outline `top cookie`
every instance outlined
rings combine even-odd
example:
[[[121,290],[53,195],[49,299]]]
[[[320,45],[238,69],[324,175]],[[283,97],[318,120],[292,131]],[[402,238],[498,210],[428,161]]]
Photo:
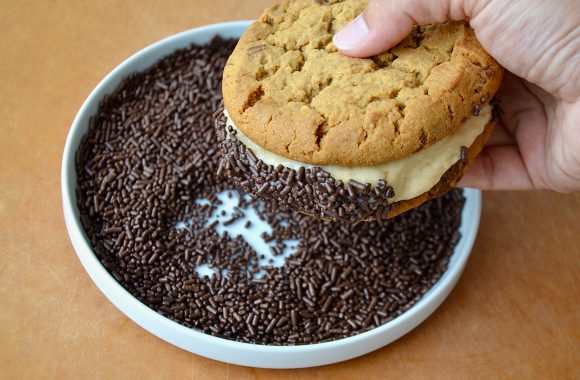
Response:
[[[368,59],[351,58],[340,54],[332,43],[333,35],[361,12],[369,1],[356,0],[285,0],[266,10],[258,21],[254,22],[242,37],[226,65],[223,80],[224,106],[237,127],[254,142],[271,151],[291,159],[315,165],[333,165],[353,166],[374,165],[410,155],[435,143],[458,128],[473,112],[475,107],[491,98],[498,88],[502,75],[502,69],[479,44],[472,29],[467,24],[452,22],[416,28],[410,36],[388,52]]]

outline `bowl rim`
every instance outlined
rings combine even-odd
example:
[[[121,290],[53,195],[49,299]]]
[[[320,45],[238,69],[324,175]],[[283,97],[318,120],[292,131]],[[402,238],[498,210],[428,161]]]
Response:
[[[276,352],[285,354],[300,353],[314,353],[363,341],[383,334],[390,330],[401,328],[411,320],[421,317],[420,322],[399,336],[404,335],[414,328],[426,318],[418,315],[438,292],[450,292],[464,268],[472,249],[476,237],[481,215],[481,190],[464,189],[466,201],[462,212],[461,233],[460,241],[451,256],[447,269],[433,286],[410,308],[392,320],[380,326],[356,335],[328,342],[299,345],[279,346],[240,342],[210,335],[182,325],[163,316],[140,301],[120,284],[115,279],[105,268],[95,254],[81,224],[76,201],[76,154],[78,146],[74,141],[80,141],[81,136],[85,134],[83,119],[93,115],[87,115],[90,107],[101,102],[103,89],[112,82],[122,79],[120,72],[136,64],[145,56],[155,53],[159,48],[168,46],[180,39],[191,39],[189,43],[193,43],[196,35],[202,32],[221,36],[224,31],[247,27],[252,21],[244,20],[205,25],[169,36],[144,48],[133,54],[118,65],[105,76],[91,92],[82,105],[75,117],[68,134],[64,148],[61,170],[61,187],[64,217],[68,233],[76,253],[87,273],[108,300],[112,302],[126,316],[151,333],[172,344],[192,352],[184,343],[169,340],[144,325],[151,323],[158,323],[188,339],[218,345],[226,349],[248,350],[255,354]],[[466,223],[465,216],[469,205],[472,220],[467,221],[471,225],[467,231],[463,231]],[[197,354],[219,360],[224,360],[215,356],[195,352]],[[140,319],[129,313],[130,308],[141,315]],[[432,313],[447,296],[446,294],[428,315]],[[464,249],[458,253],[458,248],[463,240]],[[168,54],[158,55],[157,60]]]

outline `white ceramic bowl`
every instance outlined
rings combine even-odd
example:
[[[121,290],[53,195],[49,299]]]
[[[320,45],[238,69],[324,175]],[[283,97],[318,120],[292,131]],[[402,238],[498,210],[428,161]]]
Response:
[[[80,261],[96,285],[115,306],[140,326],[162,339],[187,351],[210,358],[239,365],[273,368],[296,368],[323,365],[342,361],[362,355],[384,346],[403,336],[422,322],[441,304],[451,291],[461,275],[475,240],[480,218],[481,202],[480,190],[465,190],[466,203],[462,213],[461,238],[452,256],[447,270],[440,279],[414,306],[397,318],[379,327],[355,336],[331,342],[297,346],[272,346],[242,343],[208,335],[183,326],[162,316],[136,299],[118,283],[105,269],[95,255],[80,222],[75,193],[76,186],[75,155],[82,137],[88,130],[89,118],[97,112],[99,103],[106,94],[112,93],[123,78],[134,72],[144,70],[163,57],[192,43],[206,43],[217,34],[226,37],[240,37],[251,21],[238,21],[205,26],[174,35],[145,48],[124,61],[102,80],[85,101],[72,124],[65,147],[62,165],[62,191],[64,214],[69,235]]]

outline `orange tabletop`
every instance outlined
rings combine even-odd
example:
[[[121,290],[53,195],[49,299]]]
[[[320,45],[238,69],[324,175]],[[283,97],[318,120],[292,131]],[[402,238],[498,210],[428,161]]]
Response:
[[[400,340],[364,357],[325,367],[283,371],[246,368],[217,362],[185,352],[149,334],[118,311],[89,279],[76,256],[66,232],[60,200],[60,161],[67,132],[78,109],[99,80],[130,54],[168,35],[208,23],[257,17],[270,0],[98,1],[4,1],[0,3],[0,378],[261,378],[419,378],[580,378],[580,194],[562,195],[544,191],[485,193],[481,228],[473,253],[462,279],[447,301],[426,322]]]

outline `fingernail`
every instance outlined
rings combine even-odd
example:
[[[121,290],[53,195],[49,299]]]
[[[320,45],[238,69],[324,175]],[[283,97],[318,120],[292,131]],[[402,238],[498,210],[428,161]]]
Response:
[[[355,48],[362,44],[366,38],[369,32],[369,29],[366,23],[362,14],[357,17],[350,23],[344,28],[334,35],[333,40],[334,45],[339,49],[344,50],[350,50]]]

